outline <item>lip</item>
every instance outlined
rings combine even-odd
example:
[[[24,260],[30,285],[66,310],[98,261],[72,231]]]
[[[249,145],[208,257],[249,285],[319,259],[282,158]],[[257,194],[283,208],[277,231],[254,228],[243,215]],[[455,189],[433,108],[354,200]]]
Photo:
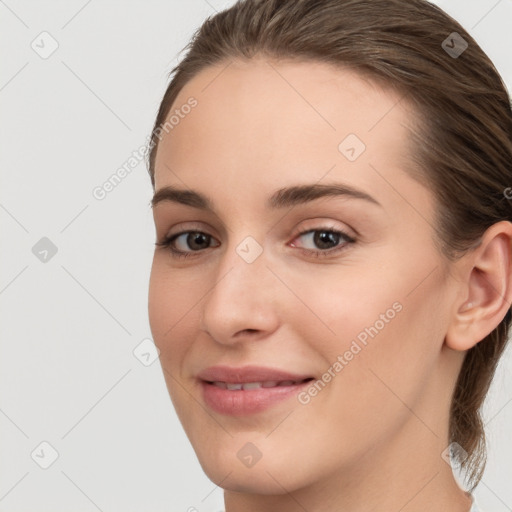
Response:
[[[260,366],[253,365],[241,367],[232,367],[219,365],[210,367],[202,371],[198,374],[198,378],[204,381],[214,382],[218,381],[236,383],[241,383],[265,381],[288,381],[286,380],[298,381],[314,377],[309,374],[293,374],[283,370]]]
[[[310,380],[290,385],[260,388],[247,390],[231,390],[218,387],[212,382],[243,383],[270,381],[301,381],[315,378],[310,375],[304,374],[294,374],[283,370],[259,366],[247,366],[239,368],[224,366],[214,366],[201,371],[198,375],[202,391],[203,400],[209,408],[220,414],[236,416],[246,416],[262,412],[294,396],[310,384]]]

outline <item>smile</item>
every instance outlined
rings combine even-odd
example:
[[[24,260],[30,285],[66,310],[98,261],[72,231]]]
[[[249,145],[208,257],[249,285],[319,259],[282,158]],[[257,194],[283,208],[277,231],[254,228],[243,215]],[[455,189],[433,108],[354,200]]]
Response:
[[[300,384],[307,381],[312,380],[312,378],[296,381],[289,380],[279,381],[272,381],[252,382],[236,383],[224,382],[220,381],[210,382],[212,384],[222,389],[235,390],[250,390],[264,388],[271,388],[283,386],[292,386]]]
[[[287,400],[295,397],[309,385],[313,378],[308,378],[297,381],[288,380],[278,381],[232,382],[216,381],[212,382],[201,381],[202,398],[206,406],[213,411],[220,414],[232,416],[245,416],[257,414],[285,404]]]

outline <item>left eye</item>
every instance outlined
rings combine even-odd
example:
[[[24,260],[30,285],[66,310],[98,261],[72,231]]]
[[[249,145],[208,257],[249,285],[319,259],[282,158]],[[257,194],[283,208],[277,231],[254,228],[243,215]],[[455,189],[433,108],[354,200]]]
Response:
[[[305,248],[314,252],[314,253],[323,252],[327,252],[340,246],[344,246],[355,241],[352,237],[342,231],[329,229],[314,229],[301,232],[297,238],[303,238],[313,245]],[[340,244],[344,239],[345,243]],[[296,246],[293,242],[291,245]]]

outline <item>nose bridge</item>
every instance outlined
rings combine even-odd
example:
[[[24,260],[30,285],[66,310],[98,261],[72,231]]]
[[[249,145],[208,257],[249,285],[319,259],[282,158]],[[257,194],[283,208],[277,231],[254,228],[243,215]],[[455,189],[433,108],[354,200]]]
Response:
[[[272,328],[276,320],[275,301],[275,296],[271,280],[272,274],[266,266],[267,261],[263,247],[256,239],[248,235],[240,242],[232,242],[220,259],[212,288],[203,301],[203,329],[207,331],[217,340],[223,342],[229,341],[237,332],[248,329],[257,330],[267,330]]]

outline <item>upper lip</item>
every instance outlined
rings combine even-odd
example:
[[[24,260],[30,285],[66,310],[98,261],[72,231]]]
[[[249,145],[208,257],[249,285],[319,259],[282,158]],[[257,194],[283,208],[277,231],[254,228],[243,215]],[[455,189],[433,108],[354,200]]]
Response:
[[[198,374],[198,378],[205,381],[212,382],[244,383],[272,381],[300,381],[311,378],[311,375],[303,374],[293,374],[283,370],[260,366],[251,365],[242,367],[214,366],[204,369]]]

